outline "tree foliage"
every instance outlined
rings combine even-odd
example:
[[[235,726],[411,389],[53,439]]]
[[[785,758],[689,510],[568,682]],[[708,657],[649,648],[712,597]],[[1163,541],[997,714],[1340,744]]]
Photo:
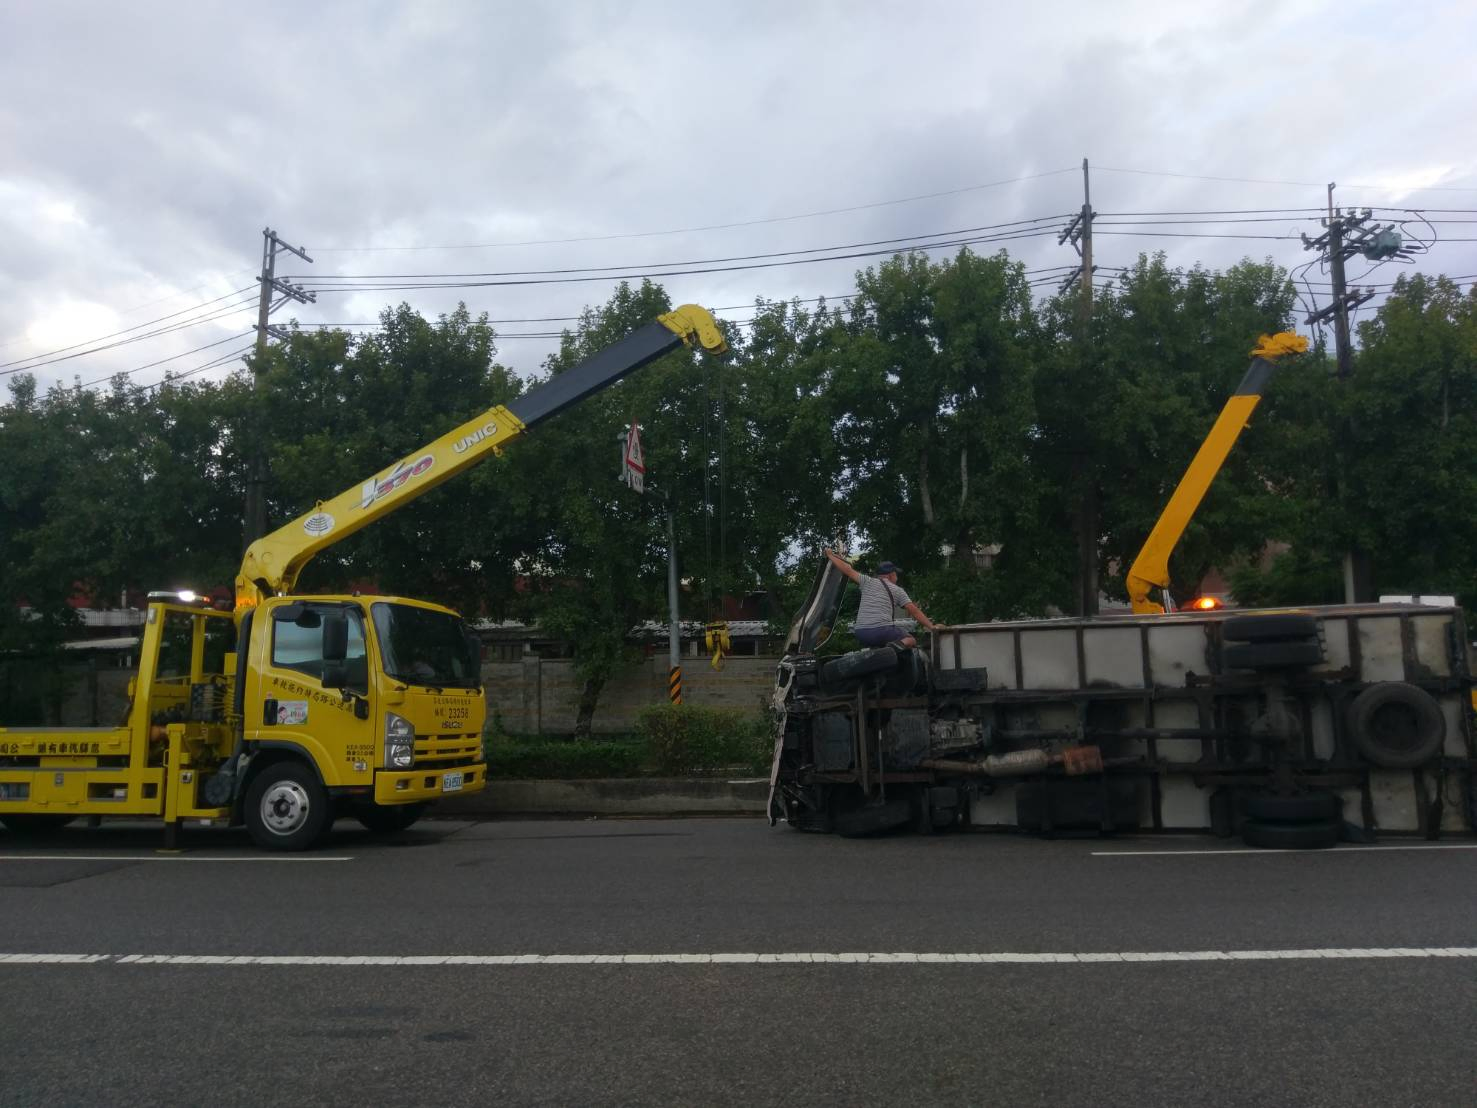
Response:
[[[847,538],[865,559],[898,561],[923,608],[944,622],[1072,611],[1083,553],[1112,592],[1242,373],[1257,335],[1291,328],[1294,294],[1282,269],[1250,259],[1223,272],[1172,269],[1162,256],[1145,257],[1097,298],[1089,323],[1072,298],[1038,300],[1019,262],[963,251],[948,259],[902,254],[858,274],[855,293],[842,305],[758,300],[746,330],[729,329],[734,355],[721,365],[683,348],[536,429],[508,450],[321,555],[304,572],[304,589],[370,587],[443,601],[473,615],[533,621],[570,642],[584,686],[580,725],[588,729],[602,686],[630,656],[631,628],[666,617],[666,511],[673,513],[687,619],[719,616],[722,596],[768,593],[781,623],[809,584],[816,547]],[[665,289],[644,281],[587,310],[530,382],[498,363],[496,332],[465,309],[429,321],[406,305],[386,309],[374,333],[299,332],[229,379],[140,387],[121,377],[101,393],[60,387],[42,394],[20,373],[0,411],[0,557],[7,570],[0,607],[0,651],[54,658],[75,628],[74,605],[109,606],[131,588],[229,585],[239,560],[246,460],[259,448],[269,460],[268,513],[274,527],[376,473],[476,413],[569,368],[672,307]],[[1477,607],[1477,523],[1467,518],[1477,473],[1477,296],[1443,278],[1408,278],[1361,327],[1354,375],[1338,381],[1323,350],[1285,363],[1173,556],[1171,589],[1183,599],[1213,566],[1228,571],[1242,602],[1293,603],[1338,599],[1342,552],[1356,545],[1370,552],[1381,591],[1457,593]],[[630,421],[641,423],[649,473],[645,497],[616,482],[619,440]],[[27,678],[29,701],[55,700],[58,690]]]

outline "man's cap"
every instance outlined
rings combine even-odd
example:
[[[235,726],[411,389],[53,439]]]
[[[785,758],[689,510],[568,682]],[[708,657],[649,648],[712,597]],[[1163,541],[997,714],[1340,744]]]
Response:
[[[883,561],[878,567],[877,571],[879,575],[881,574],[894,573],[898,572],[898,567],[890,561]]]

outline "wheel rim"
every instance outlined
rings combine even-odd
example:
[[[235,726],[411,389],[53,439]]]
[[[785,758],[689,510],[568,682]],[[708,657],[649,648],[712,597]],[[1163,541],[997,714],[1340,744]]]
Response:
[[[1384,705],[1375,712],[1371,721],[1372,737],[1379,745],[1396,752],[1407,752],[1416,748],[1421,740],[1420,721],[1414,708],[1407,704],[1397,702]]]
[[[260,814],[263,825],[274,834],[285,836],[293,834],[307,824],[310,813],[310,800],[307,792],[302,785],[294,781],[281,781],[273,784],[263,794],[260,806]]]

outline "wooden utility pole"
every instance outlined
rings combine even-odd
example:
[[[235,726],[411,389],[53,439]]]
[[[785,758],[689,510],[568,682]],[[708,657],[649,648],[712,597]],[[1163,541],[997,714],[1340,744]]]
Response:
[[[1095,461],[1087,452],[1077,454],[1075,466],[1078,494],[1075,516],[1075,528],[1078,550],[1076,610],[1079,616],[1092,616],[1098,613],[1099,584],[1098,580],[1099,502]],[[1093,273],[1091,228],[1094,216],[1090,200],[1090,179],[1088,158],[1082,162],[1084,198],[1081,210],[1058,236],[1059,245],[1069,241],[1080,256],[1080,266],[1063,281],[1057,292],[1065,296],[1074,281],[1080,283],[1078,352],[1085,369],[1090,365],[1092,343]]]
[[[1302,235],[1305,249],[1320,251],[1329,266],[1333,297],[1328,305],[1308,315],[1304,322],[1311,326],[1331,320],[1334,331],[1337,377],[1344,381],[1352,377],[1352,344],[1348,313],[1373,297],[1373,288],[1348,290],[1344,263],[1347,258],[1370,249],[1374,228],[1366,227],[1373,214],[1368,210],[1334,208],[1333,201],[1334,181],[1328,184],[1328,215],[1323,221],[1325,232],[1314,240]],[[1376,599],[1371,560],[1367,551],[1354,546],[1346,552],[1343,562],[1345,603],[1369,602]],[[1346,423],[1339,434],[1347,449],[1355,428]],[[1345,476],[1341,471],[1338,479],[1342,485]]]
[[[289,300],[304,303],[316,301],[316,295],[275,277],[275,258],[283,249],[311,264],[312,260],[304,250],[282,241],[270,227],[263,230],[262,267],[259,278],[260,288],[258,322],[253,364],[256,390],[261,389],[261,373],[269,337],[287,338],[286,332],[269,323],[271,312]],[[243,530],[243,550],[266,533],[265,477],[266,465],[260,430],[252,420]],[[281,297],[274,302],[274,295]]]
[[[1094,269],[1092,258],[1092,227],[1093,215],[1090,201],[1089,160],[1084,157],[1082,164],[1083,174],[1084,200],[1080,217],[1082,230],[1081,237],[1081,289],[1084,324],[1090,326],[1093,287],[1092,276]]]

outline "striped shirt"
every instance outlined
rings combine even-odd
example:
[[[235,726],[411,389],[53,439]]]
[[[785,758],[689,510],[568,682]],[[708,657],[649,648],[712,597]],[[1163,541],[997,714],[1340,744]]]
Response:
[[[859,574],[859,584],[861,595],[855,627],[866,627],[888,625],[907,617],[904,608],[912,600],[900,586],[866,574]]]

